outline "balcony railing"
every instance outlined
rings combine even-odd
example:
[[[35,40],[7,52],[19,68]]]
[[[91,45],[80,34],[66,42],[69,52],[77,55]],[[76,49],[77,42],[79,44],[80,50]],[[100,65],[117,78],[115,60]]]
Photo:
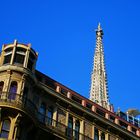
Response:
[[[44,115],[43,115],[37,111],[37,109],[35,105],[31,100],[26,97],[23,96],[16,93],[3,92],[1,93],[0,94],[0,102],[1,106],[2,104],[6,105],[10,105],[17,108],[22,109],[23,109],[33,116],[33,117],[37,118],[42,125],[47,128],[48,126],[51,130],[52,129],[57,132],[62,134],[64,136],[71,140],[71,139],[74,140],[93,140],[87,136],[86,136],[82,134],[77,131],[67,127],[67,126],[59,122],[48,117]]]
[[[4,104],[13,106],[18,108],[23,109],[29,113],[31,115],[35,117],[37,116],[37,109],[36,107],[31,100],[26,97],[23,96],[16,93],[13,93],[4,92],[0,93],[0,104],[1,104],[5,103]]]
[[[79,133],[78,131],[74,130],[59,122],[40,113],[38,113],[38,119],[41,124],[45,127],[50,127],[48,128],[52,129],[57,132],[60,133],[64,136],[71,140],[93,140],[93,139],[89,137],[84,135],[84,134]]]

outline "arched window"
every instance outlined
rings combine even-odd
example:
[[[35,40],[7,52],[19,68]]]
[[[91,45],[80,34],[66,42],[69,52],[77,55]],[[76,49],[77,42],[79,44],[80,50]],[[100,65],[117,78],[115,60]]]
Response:
[[[2,123],[2,127],[0,137],[3,138],[8,138],[9,133],[10,129],[10,120],[4,120]]]
[[[17,91],[17,83],[18,82],[14,81],[12,82],[11,83],[9,93],[9,94],[8,98],[14,100],[15,100],[16,95]]]
[[[39,117],[39,118],[41,122],[45,122],[46,110],[46,104],[44,103],[42,103],[39,109],[40,116]]]
[[[0,83],[0,96],[2,94],[4,83],[2,80]]]

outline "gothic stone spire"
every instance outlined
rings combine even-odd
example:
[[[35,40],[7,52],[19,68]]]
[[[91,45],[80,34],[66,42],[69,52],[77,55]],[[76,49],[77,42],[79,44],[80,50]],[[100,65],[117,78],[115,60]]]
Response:
[[[91,83],[90,96],[90,100],[91,100],[96,103],[109,110],[110,110],[110,106],[109,99],[107,91],[108,91],[107,88],[107,80],[105,68],[104,59],[104,54],[102,41],[103,37],[103,31],[100,25],[100,22],[96,31],[96,45],[94,57],[94,65],[91,77]]]

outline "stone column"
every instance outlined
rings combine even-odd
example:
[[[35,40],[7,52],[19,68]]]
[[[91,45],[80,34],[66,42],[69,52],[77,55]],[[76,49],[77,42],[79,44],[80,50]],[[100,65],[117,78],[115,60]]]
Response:
[[[109,134],[108,131],[105,135],[105,140],[109,140]]]
[[[132,132],[132,127],[129,125],[128,124],[127,130],[131,132]]]
[[[76,124],[76,120],[73,116],[73,130],[72,128],[73,132],[73,136],[75,136],[75,128]]]
[[[9,90],[10,86],[11,82],[10,84],[11,78],[11,71],[9,70],[7,70],[6,81],[4,87],[4,92],[7,92],[6,93],[6,95],[2,97],[5,98],[3,99],[8,98],[9,92],[10,88]],[[4,94],[5,94],[5,93],[4,93]]]
[[[69,114],[68,110],[66,113],[66,123],[65,124],[67,128],[68,126]]]
[[[92,111],[95,112],[96,112],[96,108],[93,104],[92,106]]]
[[[14,45],[11,58],[10,63],[12,66],[14,59],[16,50],[17,40],[15,40],[14,43]]]
[[[108,118],[110,117],[108,113],[106,113],[105,116],[106,119],[110,119]]]
[[[84,100],[82,100],[82,106],[86,107],[84,106],[86,106],[86,101]]]
[[[53,124],[51,124],[55,127],[56,126],[57,118],[57,107],[54,108],[53,117]]]
[[[71,96],[72,96],[70,92],[67,93],[67,98],[70,98],[71,100]]]
[[[12,140],[16,140],[17,134],[17,128],[18,130],[17,126],[15,126],[14,135],[14,136]]]
[[[9,133],[8,138],[10,140],[12,140],[14,133],[15,123],[15,119],[14,119],[9,120],[11,121]]]
[[[27,68],[29,56],[30,49],[30,45],[26,52],[24,62],[23,67],[26,67]]]
[[[95,126],[93,124],[92,129],[92,139],[94,139],[95,131]]]
[[[56,90],[56,92],[60,92],[61,89],[60,86],[57,85]]]
[[[80,123],[80,133],[83,134],[83,135],[80,135],[80,140],[81,140],[85,139],[83,138],[85,128],[84,127],[84,122],[85,124],[84,120],[81,120]]]
[[[139,129],[136,131],[136,135],[139,136],[140,136],[140,130]]]
[[[116,117],[115,120],[115,124],[119,125],[119,121]]]
[[[99,133],[99,140],[101,140],[101,136],[102,132],[99,130],[98,129]]]
[[[11,119],[11,123],[10,130],[8,138],[10,140],[16,140],[17,132],[19,128],[18,127],[20,120],[20,119],[22,116],[19,112],[16,117]]]

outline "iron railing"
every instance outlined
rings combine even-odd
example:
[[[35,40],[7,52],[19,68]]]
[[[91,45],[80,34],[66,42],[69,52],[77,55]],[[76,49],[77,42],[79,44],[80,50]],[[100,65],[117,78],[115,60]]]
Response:
[[[35,118],[37,115],[37,109],[35,105],[31,100],[26,97],[23,96],[16,93],[2,92],[0,94],[0,102],[2,103],[6,103],[7,105],[11,105],[18,108],[23,109],[29,113],[30,114],[34,116]]]
[[[60,133],[68,138],[68,139],[73,140],[93,140],[93,139],[85,135],[80,133],[77,131],[72,129],[61,123],[60,122],[46,116],[40,113],[38,113],[38,119],[40,123],[46,127],[50,127],[49,128],[54,130],[58,132],[59,133]]]
[[[31,100],[24,96],[20,95],[16,93],[2,92],[0,94],[0,102],[2,103],[6,103],[7,105],[11,105],[18,108],[23,109],[27,111],[29,113],[34,117],[38,119],[39,123],[43,125],[45,127],[49,127],[49,128],[54,130],[55,131],[56,131],[71,140],[71,139],[74,140],[93,140],[87,136],[84,135],[75,130],[72,129],[63,124],[44,115],[37,111],[37,107],[36,106]]]

